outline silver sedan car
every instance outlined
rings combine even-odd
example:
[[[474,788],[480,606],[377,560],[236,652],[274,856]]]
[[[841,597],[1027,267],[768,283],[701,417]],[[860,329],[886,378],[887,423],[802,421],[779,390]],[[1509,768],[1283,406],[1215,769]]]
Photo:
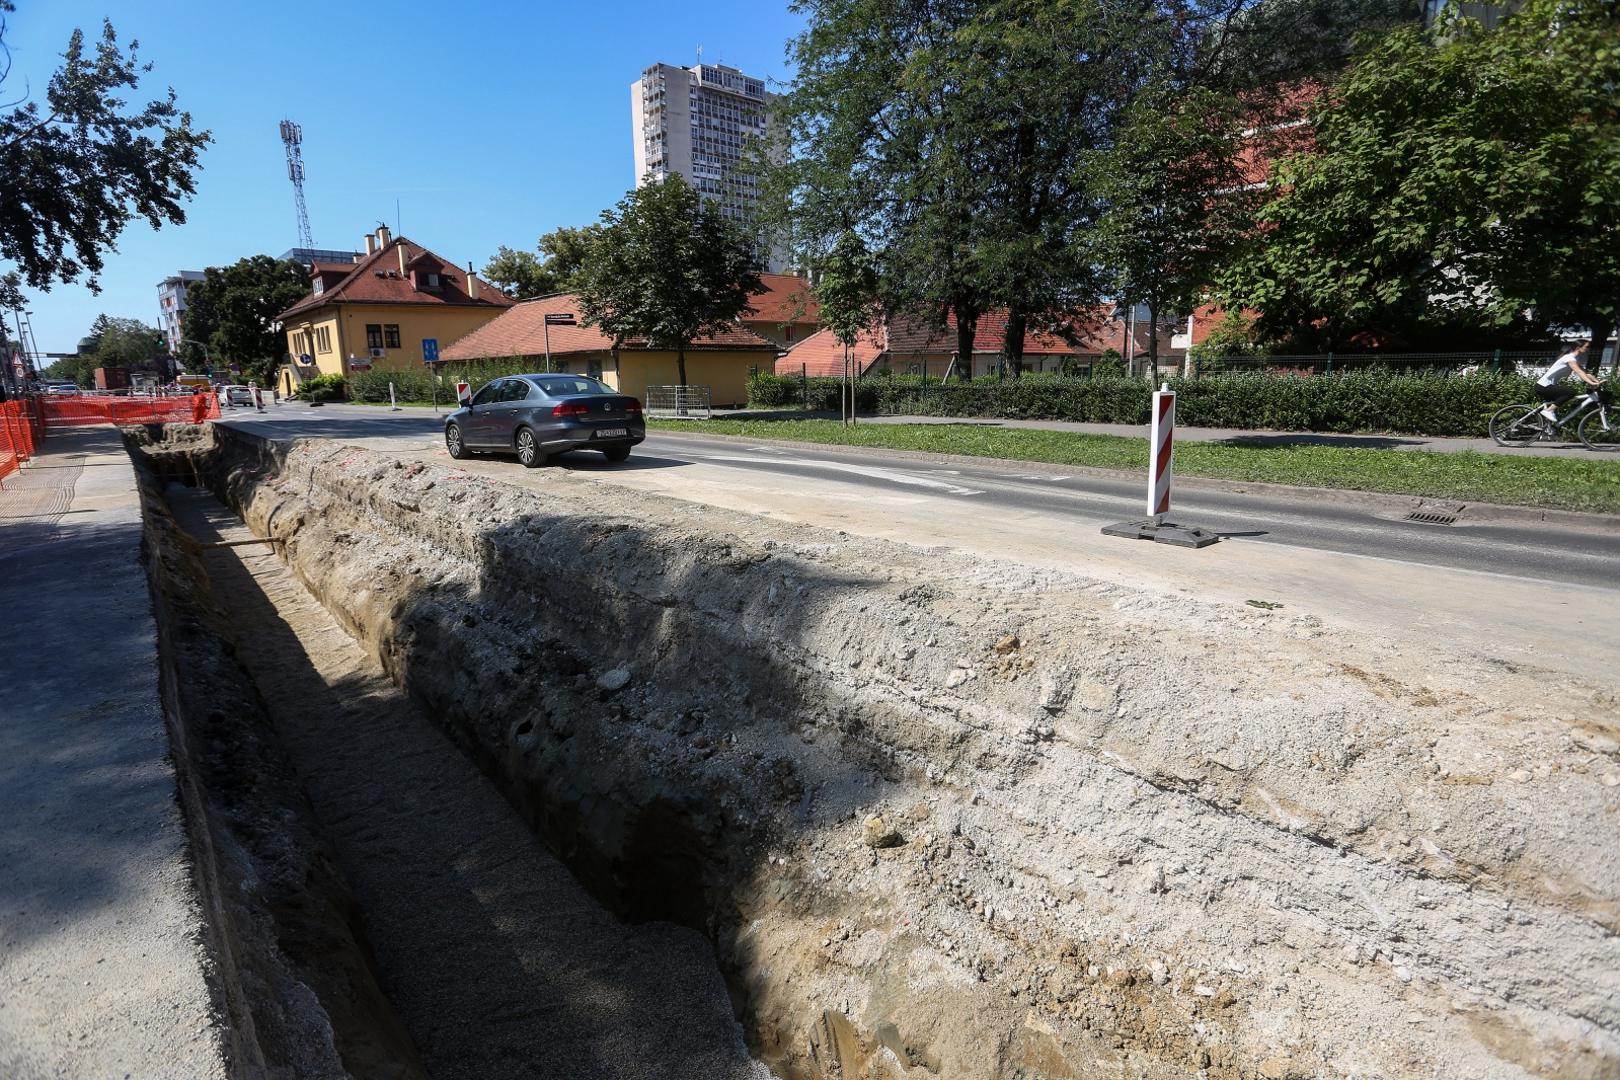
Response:
[[[552,455],[575,449],[601,450],[610,461],[626,461],[633,446],[646,438],[641,404],[635,397],[619,394],[595,379],[583,375],[529,374],[495,379],[480,388],[467,405],[446,417],[445,440],[450,457],[460,459],[475,451],[514,452],[525,467],[538,468]]]

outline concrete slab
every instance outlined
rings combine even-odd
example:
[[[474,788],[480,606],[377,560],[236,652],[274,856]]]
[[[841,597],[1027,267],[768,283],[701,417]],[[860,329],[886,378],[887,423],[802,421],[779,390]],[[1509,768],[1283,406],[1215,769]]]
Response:
[[[38,459],[0,490],[0,549],[6,557],[0,584],[0,820],[0,1076],[20,1080],[41,1076],[224,1078],[226,1069],[205,975],[202,931],[159,696],[153,616],[140,557],[141,517],[135,475],[115,430],[92,427],[53,434]]]

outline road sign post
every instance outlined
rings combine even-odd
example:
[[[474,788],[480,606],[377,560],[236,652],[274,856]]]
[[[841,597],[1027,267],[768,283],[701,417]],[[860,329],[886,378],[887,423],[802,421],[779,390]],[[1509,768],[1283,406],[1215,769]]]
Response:
[[[423,360],[427,364],[432,364],[437,362],[439,358],[438,339],[426,338],[421,340]]]
[[[548,313],[543,316],[543,330],[546,361],[546,372],[550,373],[552,369],[551,353],[549,342],[549,329],[551,325],[568,326],[573,326],[577,325],[575,313]]]
[[[1171,508],[1171,491],[1173,479],[1173,434],[1175,419],[1175,394],[1165,383],[1152,396],[1150,426],[1146,508],[1148,516],[1144,519],[1107,526],[1101,530],[1106,535],[1143,539],[1185,547],[1200,548],[1218,542],[1219,536],[1201,528],[1181,526],[1164,521]]]

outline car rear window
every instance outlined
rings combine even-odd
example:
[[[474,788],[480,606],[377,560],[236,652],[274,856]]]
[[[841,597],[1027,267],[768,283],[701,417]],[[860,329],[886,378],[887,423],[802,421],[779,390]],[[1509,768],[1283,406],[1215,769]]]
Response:
[[[599,394],[612,393],[611,389],[591,378],[579,376],[580,377],[551,377],[533,380],[548,397],[555,397],[579,394]]]

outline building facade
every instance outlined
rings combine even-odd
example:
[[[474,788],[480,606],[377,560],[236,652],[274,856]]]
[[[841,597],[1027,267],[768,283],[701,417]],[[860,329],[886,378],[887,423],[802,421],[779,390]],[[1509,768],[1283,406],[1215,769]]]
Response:
[[[165,335],[168,350],[171,355],[178,355],[184,335],[183,323],[186,306],[187,290],[190,283],[201,281],[205,276],[203,271],[182,270],[158,282],[161,328]]]
[[[509,309],[514,302],[498,289],[432,252],[404,238],[393,238],[385,226],[366,238],[366,253],[356,262],[313,262],[310,294],[278,317],[286,334],[289,359],[277,379],[288,394],[307,378],[328,373],[347,377],[361,371],[420,369],[430,341],[441,349]]]
[[[748,154],[771,133],[770,98],[763,81],[727,66],[698,64],[691,68],[655,63],[630,85],[632,129],[637,186],[678,174],[708,198],[719,204],[725,216],[747,227],[759,197],[758,176],[748,165]],[[762,260],[772,272],[780,268],[782,259],[762,248]]]

